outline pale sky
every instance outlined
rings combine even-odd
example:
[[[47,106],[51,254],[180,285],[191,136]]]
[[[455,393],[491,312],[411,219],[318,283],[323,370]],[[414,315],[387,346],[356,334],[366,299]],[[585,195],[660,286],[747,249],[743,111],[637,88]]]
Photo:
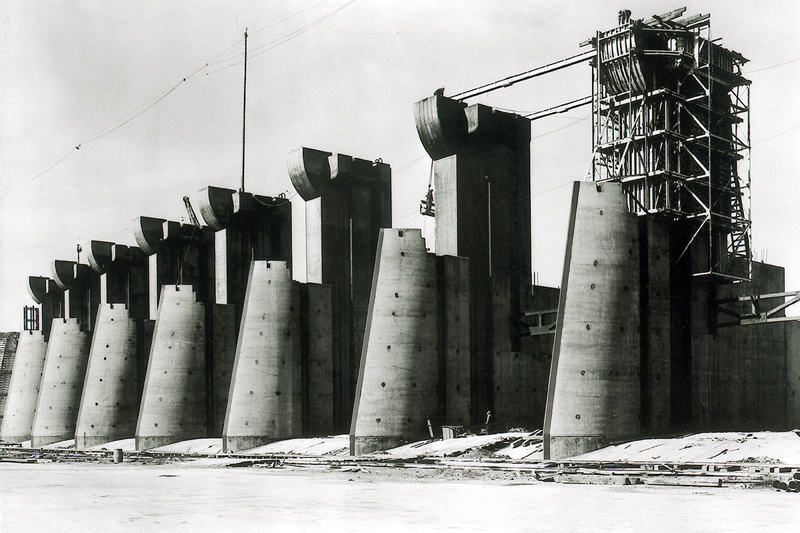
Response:
[[[751,80],[753,248],[757,259],[787,267],[787,289],[800,290],[800,194],[794,157],[800,140],[800,2],[715,0],[693,2],[577,0],[572,2],[471,0],[389,2],[377,0],[215,1],[4,0],[0,14],[0,331],[19,330],[23,305],[33,304],[26,290],[27,275],[49,275],[53,259],[75,259],[75,246],[93,239],[135,245],[130,222],[139,215],[179,220],[184,214],[182,198],[208,185],[238,188],[241,169],[242,37],[249,29],[246,189],[257,194],[295,196],[286,171],[286,153],[303,146],[389,163],[393,171],[393,226],[421,228],[433,248],[433,220],[418,215],[419,200],[425,195],[431,165],[414,129],[413,104],[443,86],[448,95],[579,53],[579,43],[616,25],[618,9],[631,9],[634,18],[645,18],[687,5],[687,15],[711,12],[713,36],[751,60],[745,70]],[[590,109],[584,108],[532,123],[533,263],[541,284],[560,285],[571,181],[584,179],[591,163]],[[584,64],[469,101],[528,113],[590,94],[590,66]],[[294,196],[295,278],[302,279],[302,199]]]

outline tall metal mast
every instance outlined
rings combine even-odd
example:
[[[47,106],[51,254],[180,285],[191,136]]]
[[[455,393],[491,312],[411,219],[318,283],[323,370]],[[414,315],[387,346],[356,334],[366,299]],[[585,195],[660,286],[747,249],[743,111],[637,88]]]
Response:
[[[244,34],[244,73],[243,106],[242,142],[242,159],[241,192],[245,192],[245,138],[246,116],[246,93],[247,71],[247,27]]]

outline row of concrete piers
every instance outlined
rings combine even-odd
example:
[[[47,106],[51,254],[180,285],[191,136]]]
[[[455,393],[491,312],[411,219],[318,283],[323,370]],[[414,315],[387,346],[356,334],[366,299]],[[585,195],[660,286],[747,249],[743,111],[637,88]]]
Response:
[[[290,200],[209,186],[200,191],[201,226],[142,216],[134,222],[135,247],[93,240],[86,249],[87,263],[54,260],[51,276],[28,278],[39,321],[21,334],[0,431],[1,440],[37,446],[72,439],[78,448],[134,437],[138,451],[200,437],[221,437],[225,451],[239,451],[281,439],[350,432],[352,454],[361,454],[439,435],[445,426],[485,432],[513,427],[544,430],[546,456],[566,457],[626,439],[698,429],[782,429],[800,421],[800,361],[795,323],[721,329],[715,327],[716,302],[736,289],[766,293],[783,291],[783,268],[754,263],[752,282],[730,288],[692,277],[692,261],[704,261],[697,251],[681,252],[687,227],[667,218],[638,217],[626,208],[625,192],[619,183],[575,183],[561,289],[531,285],[531,200],[530,123],[524,117],[435,95],[415,104],[416,131],[433,162],[437,249],[431,254],[418,229],[392,228],[391,169],[386,163],[301,147],[288,155],[288,173],[305,207],[305,283],[294,282]]]

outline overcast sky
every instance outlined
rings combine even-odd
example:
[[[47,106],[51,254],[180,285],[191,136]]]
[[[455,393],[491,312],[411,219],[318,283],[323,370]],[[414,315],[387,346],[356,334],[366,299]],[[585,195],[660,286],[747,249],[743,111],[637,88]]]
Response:
[[[622,1],[574,0],[570,2],[473,0],[388,2],[379,0],[213,1],[6,0],[0,9],[0,134],[0,331],[19,330],[23,305],[33,304],[26,290],[27,275],[49,275],[53,259],[75,259],[75,245],[94,239],[135,245],[130,222],[140,215],[178,220],[184,215],[182,198],[208,185],[238,188],[241,168],[242,37],[249,28],[246,189],[254,193],[294,197],[295,244],[303,242],[302,200],[295,196],[286,171],[286,152],[304,146],[390,163],[393,171],[393,226],[421,228],[433,247],[433,219],[418,216],[419,201],[427,189],[430,161],[417,138],[412,105],[442,86],[451,94],[581,52],[580,42],[616,25],[618,9],[628,8],[640,19],[685,5],[674,1]],[[800,2],[713,0],[688,3],[687,15],[711,12],[713,36],[751,60],[745,69],[752,81],[752,191],[753,247],[757,258],[787,267],[787,289],[800,289],[800,202],[796,158],[800,135]],[[571,181],[585,178],[591,159],[590,109],[584,108],[536,122],[532,126],[533,264],[542,284],[560,285]],[[470,101],[528,113],[590,94],[590,67],[584,64]],[[294,277],[305,279],[299,260]]]

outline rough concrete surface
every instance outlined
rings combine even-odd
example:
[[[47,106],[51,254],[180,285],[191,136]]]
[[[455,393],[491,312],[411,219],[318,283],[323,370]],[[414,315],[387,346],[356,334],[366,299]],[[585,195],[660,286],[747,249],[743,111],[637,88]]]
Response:
[[[211,460],[168,465],[106,464],[24,464],[0,463],[0,532],[24,532],[161,531],[376,531],[539,531],[677,531],[710,532],[736,530],[766,532],[793,530],[800,522],[800,502],[797,494],[760,490],[669,487],[566,485],[536,482],[531,476],[496,473],[409,471],[405,469],[281,470],[258,468],[214,468]]]

